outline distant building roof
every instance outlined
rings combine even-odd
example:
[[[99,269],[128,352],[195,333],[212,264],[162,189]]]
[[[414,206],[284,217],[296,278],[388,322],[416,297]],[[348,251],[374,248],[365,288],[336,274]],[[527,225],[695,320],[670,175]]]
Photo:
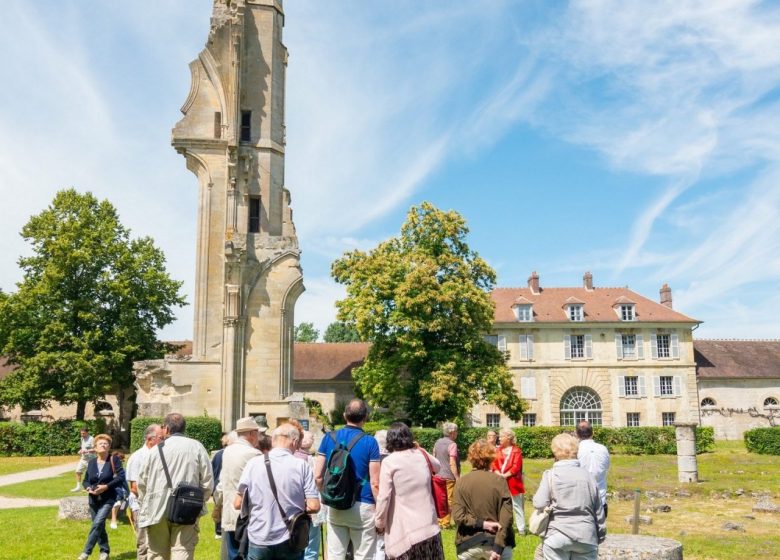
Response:
[[[371,343],[294,343],[294,381],[352,381],[351,373],[354,368],[359,366],[365,361]]]
[[[615,311],[614,307],[619,300],[635,303],[636,322],[667,323],[671,322],[688,323],[696,323],[700,322],[657,302],[642,296],[627,288],[599,288],[587,289],[583,287],[571,287],[569,288],[540,288],[539,293],[533,293],[530,288],[496,288],[490,293],[495,304],[494,321],[498,323],[518,323],[512,308],[518,298],[523,298],[533,305],[533,321],[541,323],[564,323],[569,321],[563,307],[574,302],[583,302],[584,322],[621,322]]]
[[[694,355],[698,377],[706,379],[715,378],[780,378],[780,340],[694,340]]]

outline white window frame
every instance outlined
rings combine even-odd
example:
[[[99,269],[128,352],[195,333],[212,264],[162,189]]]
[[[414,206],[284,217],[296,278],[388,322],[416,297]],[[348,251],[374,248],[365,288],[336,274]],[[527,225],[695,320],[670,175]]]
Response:
[[[533,360],[534,356],[534,342],[533,335],[527,334],[519,334],[519,349],[520,347],[519,358],[520,360],[529,361]]]
[[[618,392],[620,397],[629,398],[639,398],[646,397],[646,392],[645,377],[641,375],[634,376],[618,376]],[[636,380],[636,394],[629,394],[628,388],[630,383],[628,380],[632,378]]]
[[[621,321],[625,321],[629,322],[636,320],[635,304],[621,304],[618,309],[618,314]]]
[[[640,427],[641,425],[640,418],[641,420],[641,414],[638,412],[626,412],[626,427]]]
[[[524,413],[522,421],[524,427],[531,427],[536,426],[537,422],[537,417],[536,413]]]
[[[567,307],[567,315],[570,321],[576,322],[580,322],[584,321],[584,305],[580,304],[569,304]]]
[[[536,389],[536,378],[533,376],[524,376],[520,378],[520,396],[525,399],[534,400],[537,398]]]
[[[658,331],[655,335],[650,337],[651,345],[651,355],[653,359],[660,360],[676,360],[680,358],[679,339],[679,335],[675,332],[662,332]],[[668,336],[669,338],[668,356],[661,356],[659,340],[661,336]]]
[[[644,346],[643,335],[639,334],[623,332],[615,332],[616,355],[618,360],[644,360]],[[633,345],[627,343],[633,336]],[[633,352],[630,353],[625,350],[633,347]]]
[[[501,413],[486,413],[486,427],[491,428],[500,428],[501,417]]]
[[[592,345],[592,334],[586,333],[575,333],[564,334],[564,356],[566,360],[591,360],[593,356]],[[583,356],[573,356],[572,349],[573,337],[578,337],[583,336]]]
[[[676,413],[674,412],[662,412],[662,426],[673,426],[676,421]],[[671,420],[667,420],[668,415],[671,415]]]
[[[703,397],[700,403],[700,407],[703,408],[713,408],[717,407],[717,403],[715,399],[711,397]],[[706,401],[711,401],[711,404],[710,402],[706,403],[704,402]]]
[[[766,410],[780,410],[780,400],[776,397],[770,396],[763,399],[763,408]]]
[[[533,308],[532,304],[515,304],[513,308],[517,322],[533,322]]]
[[[654,377],[654,393],[656,397],[667,398],[673,398],[681,396],[682,381],[680,376],[676,375],[662,375]],[[671,383],[671,393],[668,392],[668,383]],[[672,381],[662,383],[662,379],[669,379]]]

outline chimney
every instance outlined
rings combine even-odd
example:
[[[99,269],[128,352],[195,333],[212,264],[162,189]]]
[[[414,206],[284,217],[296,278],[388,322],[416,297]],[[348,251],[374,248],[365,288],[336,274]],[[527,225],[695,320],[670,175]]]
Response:
[[[593,289],[593,278],[592,274],[589,271],[584,274],[583,279],[583,287],[588,291],[592,291]]]
[[[530,289],[532,294],[539,295],[540,293],[539,276],[535,270],[528,279],[528,286]]]
[[[665,306],[671,309],[673,308],[672,299],[672,291],[670,287],[665,283],[660,289],[660,303]]]

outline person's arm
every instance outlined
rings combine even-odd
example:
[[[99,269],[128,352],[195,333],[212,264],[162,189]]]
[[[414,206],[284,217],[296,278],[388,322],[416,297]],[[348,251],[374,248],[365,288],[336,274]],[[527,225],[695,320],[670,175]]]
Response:
[[[123,467],[121,459],[117,456],[113,455],[109,457],[113,466],[113,478],[107,485],[108,488],[114,488],[118,486],[124,486],[125,482],[125,471]]]
[[[307,462],[304,462],[303,481],[305,500],[305,512],[309,514],[314,514],[320,511],[320,504],[319,493],[317,490],[312,470]]]
[[[234,509],[239,510],[241,509],[241,505],[243,500],[243,492],[238,492],[237,490],[237,492],[234,499],[233,504]]]
[[[500,506],[498,519],[500,526],[493,544],[492,551],[500,556],[509,541],[510,534],[513,530],[513,513],[512,498],[507,486],[503,483],[500,488]]]
[[[453,441],[448,448],[448,452],[450,469],[454,476],[456,481],[460,478],[460,473],[458,469],[457,460],[458,452],[456,443]]]
[[[326,459],[324,455],[319,452],[315,458],[314,477],[315,482],[316,486],[319,490],[322,490],[325,467],[326,467]]]
[[[595,480],[591,479],[589,486],[591,507],[595,513],[594,513],[597,537],[599,543],[601,543],[605,540],[607,532],[606,522],[606,518],[602,504],[598,488],[595,482]]]
[[[204,493],[204,500],[208,500],[212,494],[214,487],[214,481],[211,463],[204,446],[200,445],[198,451],[199,472],[200,486]]]
[[[213,496],[215,504],[215,507],[222,507],[223,496],[222,485],[222,480],[220,479],[214,491]]]
[[[451,512],[453,521],[457,526],[470,528],[491,533],[496,533],[500,528],[500,522],[493,520],[494,521],[478,518],[473,515],[465,502],[462,490],[462,486],[459,482],[454,488],[452,508]]]
[[[370,461],[369,464],[369,478],[372,494],[376,502],[379,490],[380,467],[381,463],[378,461]]]
[[[551,471],[544,471],[542,474],[539,486],[536,493],[534,494],[532,502],[535,509],[542,509],[549,505],[551,500],[549,484],[549,479],[552,475]]]
[[[315,514],[319,512],[321,507],[319,498],[306,498],[306,514]]]
[[[391,470],[386,461],[380,468],[379,485],[378,493],[376,500],[375,518],[374,522],[377,533],[382,534],[386,528],[387,515],[390,501],[394,491]]]
[[[421,447],[418,449],[427,456],[431,463],[432,468],[434,473],[438,473],[441,469],[441,465],[440,461]]]

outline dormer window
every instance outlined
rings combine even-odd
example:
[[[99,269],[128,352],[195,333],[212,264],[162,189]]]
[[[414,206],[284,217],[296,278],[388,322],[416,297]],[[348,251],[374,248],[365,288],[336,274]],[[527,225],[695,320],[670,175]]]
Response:
[[[516,320],[520,322],[529,322],[533,320],[533,314],[532,305],[528,304],[516,304],[512,307],[515,314]]]
[[[583,305],[579,304],[573,304],[568,306],[568,316],[570,321],[584,321],[584,316]]]
[[[620,317],[622,321],[635,321],[635,306],[632,304],[621,304],[620,307]]]

